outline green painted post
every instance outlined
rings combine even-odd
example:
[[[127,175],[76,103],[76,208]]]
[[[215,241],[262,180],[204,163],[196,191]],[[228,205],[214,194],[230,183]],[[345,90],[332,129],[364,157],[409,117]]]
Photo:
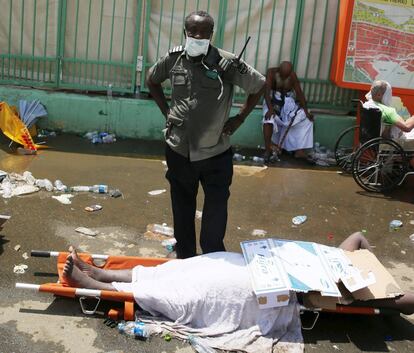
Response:
[[[137,71],[136,71],[138,56],[139,41],[140,35],[140,30],[141,26],[137,25],[137,30],[135,31],[134,42],[133,57],[132,78],[132,86],[131,88],[134,93],[136,89],[137,75]],[[136,19],[136,23],[140,24],[142,13],[142,0],[138,0],[137,6]],[[143,64],[141,75],[144,79],[145,81],[145,67]]]

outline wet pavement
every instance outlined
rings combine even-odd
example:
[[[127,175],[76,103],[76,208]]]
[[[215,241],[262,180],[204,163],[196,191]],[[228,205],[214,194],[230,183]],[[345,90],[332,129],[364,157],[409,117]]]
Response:
[[[52,148],[42,151],[36,156],[20,156],[9,153],[6,140],[0,138],[0,170],[21,173],[27,169],[37,178],[60,179],[67,185],[107,184],[122,191],[123,197],[114,199],[108,196],[88,193],[76,194],[70,205],[64,205],[51,198],[52,193],[43,191],[30,195],[0,200],[0,213],[13,215],[0,234],[0,352],[118,352],[193,352],[187,344],[174,340],[166,342],[161,338],[154,338],[147,342],[136,341],[122,335],[104,325],[102,316],[84,317],[76,301],[13,288],[16,282],[41,283],[57,281],[54,259],[32,258],[25,260],[21,255],[33,249],[64,251],[71,243],[83,251],[98,253],[163,257],[167,255],[159,240],[146,238],[144,234],[149,223],[164,223],[171,225],[172,219],[169,192],[154,196],[147,195],[149,190],[168,189],[162,157],[163,146],[159,143],[139,141],[120,141],[112,145],[93,145],[77,136],[59,136],[54,139],[49,138],[48,143]],[[338,246],[347,234],[364,229],[378,257],[394,276],[404,290],[414,291],[414,244],[408,237],[414,233],[414,225],[410,224],[414,217],[414,177],[408,179],[404,185],[390,195],[364,193],[349,176],[337,173],[336,168],[316,168],[285,157],[282,162],[270,168],[236,166],[231,193],[226,244],[228,250],[240,252],[240,241],[262,237],[275,237],[313,241]],[[313,331],[304,331],[306,352],[360,352],[414,352],[414,316],[373,317],[322,315]],[[100,232],[94,237],[76,233],[75,228],[83,226]],[[388,225],[392,219],[400,219],[404,224],[401,230],[390,232]],[[298,227],[292,226],[291,219],[297,215],[307,215],[307,221]],[[13,273],[13,266],[21,263],[28,265],[27,272],[20,275]],[[101,211],[88,213],[83,208],[97,203],[104,207]],[[203,195],[201,187],[197,210],[202,210]],[[266,235],[251,235],[255,230],[264,230]],[[13,249],[20,244],[20,251]],[[201,221],[196,221],[198,229]]]

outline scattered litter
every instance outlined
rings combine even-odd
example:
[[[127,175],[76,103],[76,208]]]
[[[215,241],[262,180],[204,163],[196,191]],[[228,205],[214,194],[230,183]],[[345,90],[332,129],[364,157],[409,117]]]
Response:
[[[166,335],[165,333],[164,340],[167,342],[171,341],[172,338],[170,334],[167,333]]]
[[[327,239],[329,240],[333,240],[334,239],[334,235],[332,233],[328,233],[327,235]]]
[[[403,222],[401,220],[392,220],[389,225],[389,230],[391,231],[398,230],[401,226],[402,228]]]
[[[97,204],[95,205],[93,205],[85,207],[85,211],[92,212],[98,211],[102,209],[102,206]]]
[[[15,187],[12,192],[12,196],[20,196],[34,193],[40,190],[39,189],[39,188],[33,185],[24,185]]]
[[[405,250],[401,250],[401,254],[406,255],[406,251]]]
[[[11,216],[5,215],[1,215],[0,213],[0,230],[1,228],[5,222],[11,218]]]
[[[74,230],[77,232],[85,235],[94,236],[95,236],[100,232],[96,231],[95,231],[85,227],[79,227]]]
[[[44,189],[49,192],[54,190],[54,187],[51,181],[47,179],[37,179],[35,183],[35,185],[42,189]]]
[[[343,174],[343,171],[336,171],[337,174]]]
[[[409,236],[409,238],[414,244],[414,234],[413,234]]]
[[[28,255],[27,252],[24,252],[22,255],[22,256],[26,261],[29,257]]]
[[[18,264],[20,265],[15,265],[13,271],[13,272],[17,274],[21,274],[25,273],[28,268],[29,267],[25,264]]]
[[[195,215],[196,219],[201,219],[202,217],[202,211],[196,210],[196,214]]]
[[[91,143],[95,144],[108,143],[112,143],[116,142],[116,138],[115,134],[109,134],[111,133],[94,131],[93,132],[89,132],[84,135],[84,137],[91,141]]]
[[[0,183],[8,174],[8,173],[4,171],[0,170]]]
[[[15,251],[19,251],[21,247],[19,243],[18,246],[17,244],[14,248]]]
[[[136,245],[134,244],[131,244],[127,245],[127,248],[132,248]]]
[[[63,204],[67,205],[72,203],[70,199],[71,198],[75,196],[71,194],[61,194],[63,195],[56,196],[52,196],[52,198],[56,199],[58,201]]]
[[[305,215],[298,215],[300,216],[296,216],[292,218],[292,223],[295,225],[299,225],[303,223],[307,220],[307,216]]]
[[[149,224],[147,227],[147,231],[148,231],[159,234],[172,237],[174,236],[174,230],[172,227],[168,227],[165,222],[162,224]]]
[[[333,345],[333,348],[336,350],[340,350],[340,349],[337,345]]]
[[[245,156],[238,153],[234,153],[233,158],[234,161],[238,161],[239,162],[245,160],[246,158]]]
[[[158,190],[153,190],[148,192],[149,195],[153,196],[161,194],[167,191],[165,190],[167,189],[160,189]]]
[[[66,192],[68,189],[66,185],[65,186],[61,180],[56,180],[54,183],[54,187],[56,191],[62,192]]]
[[[367,233],[367,230],[366,229],[362,229],[361,232],[363,233]]]
[[[313,150],[308,154],[308,158],[307,158],[310,162],[314,163],[319,166],[322,166],[327,167],[336,165],[336,162],[334,153],[330,150],[323,146],[321,146],[319,142],[315,142]],[[342,174],[342,171],[337,171],[338,174]]]
[[[412,225],[414,225],[414,220],[411,220],[408,222]]]
[[[38,138],[52,137],[56,137],[56,135],[57,135],[55,131],[45,130],[47,129],[43,129],[39,131],[37,135]]]
[[[264,165],[263,164],[265,163],[265,159],[261,157],[255,156],[254,155],[251,159],[253,163],[260,164]]]
[[[174,238],[170,238],[172,239],[167,239],[162,241],[161,244],[161,245],[165,247],[168,252],[171,252],[175,250],[175,246],[177,242],[178,241]]]
[[[110,194],[111,197],[116,198],[120,197],[122,196],[122,192],[121,194],[120,190],[116,189],[112,190],[111,190],[109,194]]]
[[[251,234],[252,236],[256,236],[263,237],[267,234],[267,231],[260,229],[254,229]]]
[[[165,166],[167,166],[167,162],[166,161],[162,161],[162,164]]]
[[[240,230],[242,228],[239,226],[237,226],[237,229]]]

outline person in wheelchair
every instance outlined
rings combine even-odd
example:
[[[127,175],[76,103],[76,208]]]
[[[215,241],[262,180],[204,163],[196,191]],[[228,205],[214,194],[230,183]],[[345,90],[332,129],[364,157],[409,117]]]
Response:
[[[391,106],[392,100],[392,90],[391,85],[386,81],[378,80],[373,82],[370,90],[366,96],[367,100],[363,105],[363,109],[379,109],[381,112],[381,118],[382,122],[392,126],[387,137],[394,139],[414,139],[414,115],[405,120],[398,114],[395,108]]]

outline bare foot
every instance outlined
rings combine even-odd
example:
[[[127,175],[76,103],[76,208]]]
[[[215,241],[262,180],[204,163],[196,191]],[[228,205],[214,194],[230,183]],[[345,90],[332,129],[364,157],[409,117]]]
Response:
[[[76,249],[72,246],[70,246],[68,250],[72,253],[70,255],[72,259],[75,266],[79,268],[80,272],[81,271],[90,277],[96,280],[101,280],[101,276],[100,276],[102,269],[100,269],[85,262],[78,256]]]
[[[94,282],[96,282],[85,273],[80,270],[75,264],[71,253],[67,258],[63,271],[63,276],[68,283],[71,287],[94,288]]]

